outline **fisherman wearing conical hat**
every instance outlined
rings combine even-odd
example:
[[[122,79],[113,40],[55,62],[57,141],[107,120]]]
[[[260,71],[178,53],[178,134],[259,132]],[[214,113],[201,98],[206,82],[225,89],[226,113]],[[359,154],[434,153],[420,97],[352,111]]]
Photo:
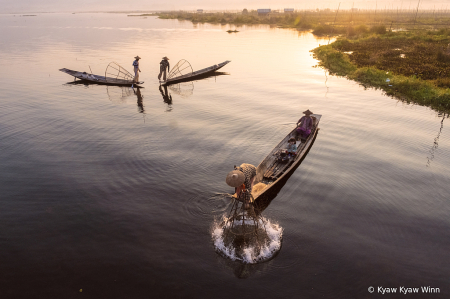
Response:
[[[300,135],[301,139],[305,139],[310,135],[313,123],[313,120],[310,115],[314,113],[312,112],[308,109],[302,113],[306,115],[302,117],[301,117],[297,123],[297,133]]]
[[[160,81],[161,83],[161,77],[163,74],[163,81],[166,81],[166,69],[167,67],[167,72],[171,71],[170,70],[169,58],[165,56],[166,57],[163,57],[161,62],[160,63],[160,72],[158,76],[158,78]]]
[[[134,69],[135,76],[133,81],[136,83],[139,82],[139,72],[141,72],[139,66],[139,62],[140,58],[141,57],[137,56],[133,58],[135,58],[135,60],[132,65],[133,65]]]
[[[251,195],[254,179],[256,175],[256,167],[250,164],[243,163],[239,167],[235,167],[235,170],[231,171],[226,178],[226,183],[230,186],[236,188],[235,198],[236,196],[240,201],[244,202],[246,208],[248,208],[250,203],[253,201]]]

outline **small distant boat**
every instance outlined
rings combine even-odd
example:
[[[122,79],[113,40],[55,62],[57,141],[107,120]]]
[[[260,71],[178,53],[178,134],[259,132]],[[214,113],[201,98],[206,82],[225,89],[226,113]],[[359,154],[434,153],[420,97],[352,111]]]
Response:
[[[76,71],[65,68],[60,69],[59,71],[66,73],[80,80],[87,81],[99,84],[114,85],[129,86],[142,84],[145,82],[134,82],[134,76],[125,69],[116,63],[112,61],[107,67],[105,71],[105,76],[95,75],[91,73],[83,72]]]
[[[303,161],[313,144],[319,130],[318,125],[322,115],[312,114],[313,122],[313,126],[310,134],[306,140],[300,140],[297,135],[296,128],[291,131],[271,152],[257,167],[257,173],[253,185],[255,186],[259,183],[265,184],[266,186],[258,191],[254,190],[253,195],[255,202],[258,203],[258,199],[262,199],[266,195],[267,195],[273,190],[279,191],[279,185],[283,185],[289,177]],[[295,138],[296,140],[301,142],[298,146],[296,154],[294,157],[281,157],[288,145],[289,138]]]
[[[161,83],[163,85],[168,85],[180,82],[184,82],[194,80],[200,78],[204,76],[212,73],[218,70],[223,67],[231,61],[226,61],[194,72],[189,62],[183,59],[174,66],[168,76],[167,80]]]

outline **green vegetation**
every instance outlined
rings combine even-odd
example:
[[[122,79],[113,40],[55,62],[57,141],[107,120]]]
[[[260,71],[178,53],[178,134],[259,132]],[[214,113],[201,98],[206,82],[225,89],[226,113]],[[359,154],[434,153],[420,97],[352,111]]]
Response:
[[[381,31],[388,31],[401,29],[438,29],[443,27],[447,27],[450,22],[450,12],[435,10],[416,12],[416,10],[346,10],[334,11],[329,9],[296,11],[292,13],[278,13],[276,11],[266,15],[259,15],[255,10],[249,11],[245,8],[242,12],[234,13],[225,12],[211,13],[200,13],[180,11],[166,12],[156,14],[162,19],[171,19],[186,20],[196,23],[212,23],[242,25],[250,25],[265,24],[285,28],[295,28],[299,30],[312,30],[315,35],[325,35],[358,34],[365,30],[367,31],[371,28],[377,28]]]
[[[157,14],[151,13],[144,13],[146,14],[132,15],[126,15],[129,17],[144,17],[153,16],[157,16]]]
[[[320,61],[320,65],[328,69],[331,73],[349,78],[358,82],[365,86],[370,86],[381,89],[388,95],[410,102],[428,106],[438,111],[450,112],[450,30],[443,29],[438,31],[418,32],[384,32],[384,34],[368,33],[351,38],[340,38],[332,44],[321,46],[313,50],[316,56]]]

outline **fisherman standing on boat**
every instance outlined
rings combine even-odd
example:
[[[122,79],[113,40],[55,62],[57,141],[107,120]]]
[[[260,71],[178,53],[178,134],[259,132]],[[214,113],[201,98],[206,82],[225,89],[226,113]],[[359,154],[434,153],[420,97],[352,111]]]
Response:
[[[137,56],[136,55],[135,60],[132,65],[134,66],[134,70],[135,76],[133,81],[136,83],[140,82],[139,81],[139,72],[141,72],[139,68],[139,62],[140,58],[141,57]]]
[[[244,208],[248,209],[253,201],[252,195],[251,195],[253,184],[254,179],[256,175],[256,167],[250,164],[243,163],[239,167],[235,167],[235,170],[232,171],[227,175],[226,182],[229,186],[236,188],[236,197],[244,203]]]
[[[308,109],[302,113],[306,115],[302,117],[301,117],[297,123],[297,133],[300,135],[301,139],[305,139],[310,135],[313,123],[313,120],[310,115],[314,113],[312,112]]]
[[[166,57],[163,57],[161,62],[160,63],[160,72],[158,76],[158,78],[160,81],[161,83],[161,77],[163,74],[163,81],[166,81],[166,69],[167,67],[167,72],[171,71],[170,70],[169,58],[165,56]]]

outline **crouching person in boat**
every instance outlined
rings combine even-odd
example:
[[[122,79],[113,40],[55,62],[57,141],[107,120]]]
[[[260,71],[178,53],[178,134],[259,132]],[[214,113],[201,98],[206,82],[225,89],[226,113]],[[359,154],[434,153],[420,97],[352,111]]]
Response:
[[[288,143],[288,147],[286,151],[287,151],[288,156],[290,156],[294,157],[296,155],[297,149],[295,137],[294,139],[293,137],[289,139]]]
[[[227,175],[226,182],[230,187],[235,187],[235,193],[233,196],[244,203],[244,208],[248,209],[253,201],[253,198],[251,194],[254,180],[256,175],[256,167],[250,164],[243,163],[238,167],[235,166],[235,170],[232,171]]]
[[[311,116],[313,113],[309,109],[305,111],[302,113],[306,115],[302,117],[301,117],[297,123],[297,128],[296,130],[301,139],[305,139],[310,135],[313,124],[313,120]]]
[[[136,83],[140,82],[139,81],[139,72],[141,72],[139,66],[139,62],[140,58],[141,57],[137,56],[136,55],[135,60],[132,65],[133,65],[134,69],[135,76],[133,80]]]

